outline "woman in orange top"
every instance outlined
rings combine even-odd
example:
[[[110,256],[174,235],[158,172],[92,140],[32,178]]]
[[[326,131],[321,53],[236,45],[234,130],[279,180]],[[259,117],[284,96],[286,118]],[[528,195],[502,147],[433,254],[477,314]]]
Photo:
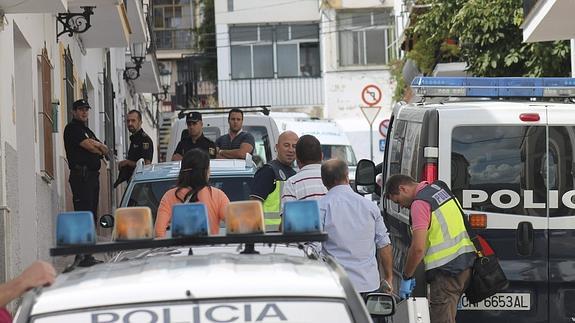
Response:
[[[224,212],[226,207],[229,203],[229,199],[224,192],[217,188],[210,186],[208,181],[210,171],[209,167],[210,159],[208,154],[202,150],[198,149],[192,149],[185,154],[181,162],[181,167],[176,187],[167,191],[163,196],[159,204],[155,227],[155,237],[165,237],[167,229],[171,222],[173,205],[184,203],[185,201],[196,202],[201,202],[205,204],[208,213],[210,232],[213,236],[219,233],[220,222],[224,220]]]

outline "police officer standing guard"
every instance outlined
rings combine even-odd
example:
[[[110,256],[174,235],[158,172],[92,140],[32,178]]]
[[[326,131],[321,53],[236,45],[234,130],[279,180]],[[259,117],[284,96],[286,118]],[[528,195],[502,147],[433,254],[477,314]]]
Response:
[[[88,119],[88,112],[91,107],[86,100],[81,99],[74,102],[72,109],[73,118],[66,126],[64,130],[64,141],[67,159],[70,172],[69,181],[73,197],[74,211],[92,211],[95,223],[96,222],[99,199],[99,171],[101,164],[100,159],[108,154],[108,147],[99,141],[86,124]],[[86,255],[81,259],[77,259],[80,266],[89,266],[99,262],[90,255]]]
[[[154,149],[153,142],[151,138],[147,135],[141,127],[142,125],[142,119],[141,112],[137,110],[132,110],[128,112],[126,122],[128,130],[132,134],[130,137],[130,144],[128,152],[127,159],[118,163],[119,175],[114,185],[114,189],[121,183],[130,179],[136,166],[136,162],[140,159],[144,159],[144,164],[149,164],[152,162]]]
[[[276,146],[277,158],[266,164],[256,172],[253,183],[252,192],[250,198],[259,200],[263,202],[263,209],[265,213],[265,220],[266,230],[273,231],[278,230],[281,220],[279,215],[281,208],[281,198],[283,183],[290,177],[297,173],[291,168],[296,156],[295,148],[298,140],[298,135],[291,131],[285,131],[279,137]]]
[[[188,133],[187,136],[182,136],[182,140],[178,143],[171,160],[176,161],[182,160],[185,153],[196,148],[206,151],[212,159],[216,157],[216,144],[203,135],[203,124],[201,112],[194,111],[187,114],[186,119],[187,129]]]

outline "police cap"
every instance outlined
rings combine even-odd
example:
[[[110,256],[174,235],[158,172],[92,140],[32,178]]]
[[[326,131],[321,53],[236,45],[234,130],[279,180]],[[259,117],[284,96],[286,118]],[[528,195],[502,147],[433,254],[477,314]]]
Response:
[[[83,99],[79,99],[73,103],[73,105],[72,109],[75,110],[78,108],[83,107],[91,108],[87,100]]]
[[[187,114],[186,119],[186,123],[193,122],[201,121],[202,120],[202,116],[200,112],[195,111]]]

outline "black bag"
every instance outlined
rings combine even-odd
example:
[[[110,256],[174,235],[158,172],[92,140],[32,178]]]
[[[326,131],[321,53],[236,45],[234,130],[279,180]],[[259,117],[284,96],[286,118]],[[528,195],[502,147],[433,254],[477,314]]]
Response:
[[[478,255],[473,264],[472,273],[470,283],[465,292],[467,298],[470,303],[476,303],[487,298],[508,287],[509,283],[503,271],[495,254],[485,255],[483,253],[483,242],[480,242],[481,237],[477,235],[472,239],[478,251]]]

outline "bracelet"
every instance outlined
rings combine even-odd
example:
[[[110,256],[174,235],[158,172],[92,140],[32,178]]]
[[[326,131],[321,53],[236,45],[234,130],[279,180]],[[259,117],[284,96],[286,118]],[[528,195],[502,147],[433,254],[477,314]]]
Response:
[[[410,277],[408,276],[404,273],[402,273],[402,279],[405,280],[409,280],[413,279],[413,276]]]

